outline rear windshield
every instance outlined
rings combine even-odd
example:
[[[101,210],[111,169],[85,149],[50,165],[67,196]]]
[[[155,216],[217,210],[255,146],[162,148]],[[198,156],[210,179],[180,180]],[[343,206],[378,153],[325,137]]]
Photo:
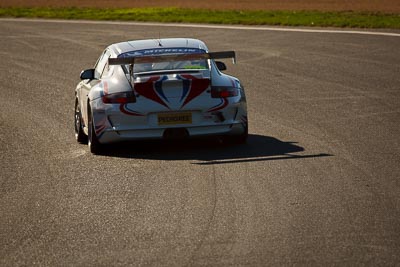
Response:
[[[162,62],[154,63],[142,63],[134,65],[134,72],[136,73],[156,71],[173,70],[201,70],[208,69],[208,62],[204,58],[199,60]],[[164,55],[190,54],[206,53],[206,51],[202,49],[192,48],[158,48],[154,49],[148,49],[132,51],[120,54],[118,58],[147,56]],[[128,66],[125,67],[128,68]]]

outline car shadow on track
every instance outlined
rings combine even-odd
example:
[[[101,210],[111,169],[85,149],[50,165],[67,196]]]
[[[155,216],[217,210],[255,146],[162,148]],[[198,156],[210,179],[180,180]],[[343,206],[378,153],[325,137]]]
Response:
[[[193,140],[174,141],[170,140],[166,141],[153,141],[125,143],[105,147],[102,156],[159,160],[197,160],[191,164],[205,165],[263,161],[321,157],[332,156],[326,153],[303,155],[305,154],[297,155],[292,153],[303,152],[305,149],[294,142],[285,142],[272,137],[250,134],[246,144],[236,145],[230,145],[222,143],[219,139]]]

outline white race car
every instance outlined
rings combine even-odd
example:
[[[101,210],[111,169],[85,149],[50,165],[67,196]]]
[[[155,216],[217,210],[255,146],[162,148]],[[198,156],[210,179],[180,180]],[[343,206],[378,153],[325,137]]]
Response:
[[[233,143],[245,143],[248,133],[246,99],[243,87],[237,78],[222,73],[226,68],[226,64],[215,59],[231,58],[235,61],[234,51],[209,52],[207,47],[201,40],[178,38],[130,41],[113,44],[107,47],[97,61],[93,69],[83,70],[80,76],[81,80],[75,91],[75,135],[78,142],[83,143],[87,142],[92,153],[100,153],[104,144],[130,140],[197,137],[215,136]]]

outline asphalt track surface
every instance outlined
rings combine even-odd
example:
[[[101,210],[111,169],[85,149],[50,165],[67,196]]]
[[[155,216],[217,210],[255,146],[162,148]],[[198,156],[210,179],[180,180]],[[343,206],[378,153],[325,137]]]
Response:
[[[383,265],[392,266],[400,263],[400,37],[352,34],[292,32],[146,26],[1,20],[0,25],[0,97],[0,149],[1,153],[0,196],[0,266],[58,266],[63,265],[96,266],[135,265],[187,266],[210,265],[214,266],[317,265]],[[204,40],[212,51],[236,49],[238,56],[238,65],[228,64],[228,72],[241,78],[247,90],[250,126],[250,136],[247,145],[227,146],[214,141],[162,143],[138,143],[116,147],[104,155],[91,155],[86,146],[75,143],[73,128],[74,89],[82,69],[91,67],[106,45],[129,39],[155,38],[160,37],[192,37]]]

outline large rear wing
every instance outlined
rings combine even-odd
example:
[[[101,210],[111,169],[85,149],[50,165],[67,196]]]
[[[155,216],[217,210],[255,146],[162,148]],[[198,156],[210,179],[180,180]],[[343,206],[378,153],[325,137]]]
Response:
[[[156,63],[160,62],[181,61],[191,60],[210,59],[215,59],[232,58],[234,65],[236,62],[236,56],[234,51],[224,51],[220,52],[198,53],[181,54],[169,55],[162,55],[142,56],[119,58],[109,58],[109,65],[131,65],[143,63]]]

